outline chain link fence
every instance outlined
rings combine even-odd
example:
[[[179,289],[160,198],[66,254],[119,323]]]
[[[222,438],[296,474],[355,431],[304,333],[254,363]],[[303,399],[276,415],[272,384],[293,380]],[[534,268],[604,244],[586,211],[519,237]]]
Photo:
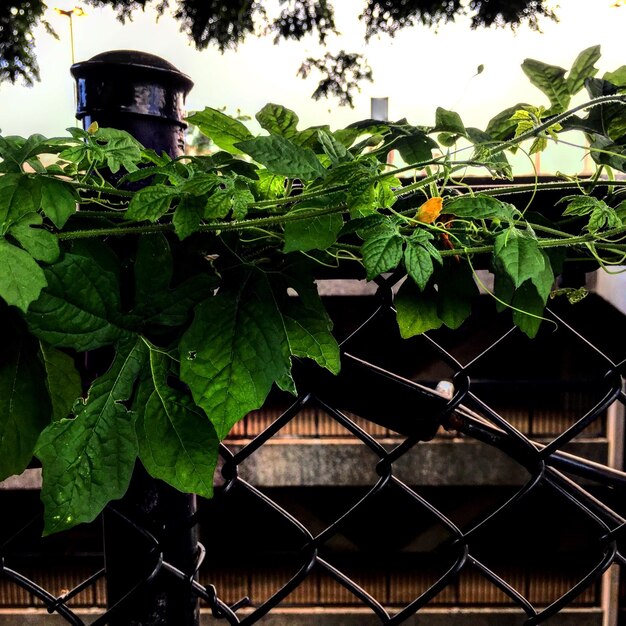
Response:
[[[510,607],[521,624],[542,624],[569,606],[599,605],[601,578],[610,566],[626,564],[624,548],[626,474],[609,466],[605,445],[600,455],[586,454],[585,441],[607,439],[607,420],[618,420],[626,400],[623,385],[625,366],[621,330],[589,304],[550,307],[538,340],[528,341],[501,317],[479,310],[459,332],[440,331],[402,342],[396,334],[392,301],[393,277],[379,283],[376,297],[360,298],[357,312],[339,298],[335,307],[338,332],[343,333],[343,371],[336,379],[300,362],[296,368],[300,396],[282,409],[283,397],[238,428],[221,449],[222,460],[215,499],[202,503],[183,528],[156,528],[118,512],[114,503],[108,509],[135,549],[128,557],[141,573],[119,601],[88,623],[109,624],[156,584],[188,587],[212,615],[210,624],[255,624],[281,607],[340,605],[359,609],[364,623],[403,624],[426,607],[485,604]],[[16,597],[25,595],[71,625],[86,624],[76,607],[104,605],[105,568],[79,569],[62,592],[47,590],[44,577],[35,575],[40,518],[23,520],[18,493],[3,511],[0,581]],[[98,521],[69,538],[46,538],[54,568],[63,569],[64,555],[82,555],[91,566],[99,560],[100,525]],[[195,568],[184,572],[163,558],[165,548],[179,534],[198,524],[200,532]],[[537,583],[548,572],[561,572],[561,584],[548,590]],[[473,601],[470,590],[488,589]]]

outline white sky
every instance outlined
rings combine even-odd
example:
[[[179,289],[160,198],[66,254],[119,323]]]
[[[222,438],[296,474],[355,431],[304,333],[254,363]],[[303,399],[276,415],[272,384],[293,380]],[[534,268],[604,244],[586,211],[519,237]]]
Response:
[[[515,34],[509,29],[470,30],[466,21],[440,26],[437,31],[421,27],[407,29],[392,39],[384,36],[363,44],[363,26],[357,18],[363,4],[361,0],[342,0],[335,2],[338,29],[343,36],[330,38],[327,49],[365,52],[376,77],[373,84],[365,83],[353,109],[338,106],[334,100],[313,101],[309,98],[317,83],[314,77],[305,82],[294,75],[305,57],[319,52],[314,39],[273,45],[272,37],[250,39],[245,45],[221,55],[214,47],[198,53],[172,18],[165,14],[157,23],[153,12],[136,13],[132,22],[118,23],[112,10],[84,7],[88,14],[74,19],[75,52],[77,61],[85,60],[101,52],[114,49],[136,49],[163,56],[196,82],[187,102],[188,110],[226,106],[231,113],[238,109],[251,116],[267,102],[277,102],[296,110],[303,125],[329,123],[334,129],[370,115],[370,97],[390,97],[389,119],[407,118],[413,124],[432,124],[437,105],[459,111],[466,125],[482,126],[502,109],[522,100],[535,104],[548,104],[543,95],[529,83],[519,67],[524,58],[530,57],[568,69],[578,53],[590,45],[601,44],[600,74],[626,64],[622,33],[626,32],[626,7],[611,7],[613,0],[560,0],[560,24],[544,21],[541,34],[522,26]],[[37,52],[41,70],[41,82],[32,87],[0,85],[0,128],[3,134],[27,135],[36,132],[51,136],[62,134],[65,128],[74,124],[73,80],[69,74],[70,48],[68,19],[53,12],[55,6],[68,10],[78,2],[65,0],[50,0],[47,17],[61,38],[57,41],[42,31],[36,34]],[[483,74],[473,77],[479,64],[485,67]]]

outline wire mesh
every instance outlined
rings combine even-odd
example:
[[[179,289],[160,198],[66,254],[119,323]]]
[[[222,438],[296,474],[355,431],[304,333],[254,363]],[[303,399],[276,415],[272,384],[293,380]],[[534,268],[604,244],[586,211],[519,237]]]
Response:
[[[559,328],[547,330],[536,343],[568,368],[569,388],[562,371],[549,373],[550,364],[521,356],[518,330],[486,323],[490,331],[470,338],[459,348],[458,334],[427,334],[406,342],[402,358],[398,358],[392,341],[372,341],[393,318],[392,293],[394,278],[380,281],[376,304],[362,323],[353,324],[342,344],[344,372],[337,378],[321,374],[302,363],[295,364],[300,396],[289,406],[236,431],[236,437],[221,446],[221,474],[215,496],[187,524],[203,523],[194,571],[181,571],[162,557],[168,532],[181,532],[181,528],[166,530],[158,536],[110,506],[129,534],[137,536],[135,560],[145,563],[144,574],[119,602],[90,623],[105,625],[158,577],[189,588],[211,612],[216,623],[254,624],[280,606],[325,605],[330,596],[342,605],[362,607],[377,624],[403,624],[426,606],[472,606],[472,590],[482,587],[479,603],[515,607],[524,625],[541,624],[575,602],[598,603],[598,581],[611,565],[625,566],[623,497],[626,473],[571,452],[582,436],[605,437],[607,410],[626,403],[623,382],[626,361],[609,356],[554,309],[545,313]],[[477,456],[491,448],[509,464],[517,478],[500,489],[487,490],[467,508],[462,491],[429,487],[412,476],[411,469],[428,463],[426,443],[442,434],[476,444]],[[0,575],[5,585],[25,593],[70,624],[85,624],[75,607],[77,598],[91,590],[90,601],[97,605],[106,571],[100,567],[58,594],[19,566],[21,551],[39,522],[33,520],[4,534]],[[280,489],[256,480],[255,459],[282,436],[294,437],[296,420],[303,419],[318,451],[324,446],[333,463],[324,465],[319,456],[301,456],[297,444],[284,438],[279,453],[292,455],[287,471],[299,470]],[[453,446],[446,464],[455,471],[457,485],[478,481],[479,456],[458,469]],[[560,557],[568,574],[552,585],[537,587],[537,577],[546,577]],[[561,420],[542,428],[541,412],[547,403],[562,409]],[[340,431],[353,442],[348,451],[336,443]],[[531,389],[546,400],[533,406]],[[494,371],[509,383],[488,380]],[[318,502],[324,504],[317,517],[310,512]],[[431,382],[444,379],[448,382],[435,389]],[[538,371],[521,371],[533,362]],[[510,411],[528,405],[522,415]],[[331,439],[325,442],[321,431],[330,433]],[[500,467],[490,456],[486,464]]]

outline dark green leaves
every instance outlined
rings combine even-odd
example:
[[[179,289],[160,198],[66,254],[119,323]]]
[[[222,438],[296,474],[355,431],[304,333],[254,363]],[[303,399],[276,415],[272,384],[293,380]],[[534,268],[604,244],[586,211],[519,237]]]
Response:
[[[44,272],[29,253],[9,243],[5,239],[0,239],[0,266],[2,270],[0,274],[0,297],[9,304],[13,305],[26,312],[33,301],[37,299],[47,283]]]
[[[43,467],[43,486],[41,496],[45,506],[45,535],[69,528],[79,523],[92,521],[109,501],[120,498],[128,487],[137,454],[137,445],[133,425],[133,416],[123,404],[131,398],[135,381],[144,365],[148,351],[142,339],[127,336],[118,344],[115,359],[109,370],[92,384],[86,403],[73,419],[66,419],[50,424],[42,433],[35,452]]]
[[[367,279],[370,280],[383,273],[395,269],[401,261],[403,253],[403,242],[402,238],[396,229],[385,224],[383,227],[378,228],[369,233],[361,248]]]
[[[63,181],[51,178],[41,178],[41,207],[44,213],[57,228],[63,228],[69,217],[76,212],[77,195],[71,186]]]
[[[511,279],[517,289],[524,281],[542,272],[545,266],[545,259],[536,239],[528,234],[515,229],[509,229],[498,236],[495,241],[494,254],[497,260]]]
[[[12,475],[21,473],[30,462],[35,444],[42,429],[50,420],[51,410],[44,382],[45,374],[38,356],[38,347],[36,341],[23,332],[22,328],[12,324],[8,316],[3,316],[0,334],[3,348],[0,354],[0,480]]]
[[[284,252],[317,250],[324,250],[334,244],[344,223],[341,213],[332,213],[289,222],[285,226],[285,235]],[[310,213],[315,207],[315,202],[312,206],[297,209],[295,210]]]
[[[149,375],[141,384],[138,396],[140,403],[135,424],[140,458],[147,471],[153,476],[161,479],[183,492],[194,493],[210,498],[213,494],[213,476],[217,460],[218,440],[214,427],[205,414],[194,405],[190,397],[168,385],[171,360],[159,350],[151,348],[149,355]]]
[[[271,172],[287,177],[305,180],[313,180],[324,176],[326,171],[311,148],[303,148],[283,137],[274,135],[262,136],[236,143],[236,148],[251,156],[254,160],[263,165]]]
[[[170,187],[163,185],[153,185],[140,190],[134,195],[125,214],[125,218],[129,220],[148,220],[154,222],[165,214],[169,209],[176,192]]]
[[[445,205],[445,212],[460,217],[465,217],[479,219],[511,218],[511,207],[501,201],[489,196],[479,195],[470,195],[468,194],[452,200]]]
[[[41,201],[41,184],[38,178],[28,175],[15,173],[0,176],[0,235],[5,234],[12,223],[29,213],[34,213],[39,210]]]
[[[240,153],[235,144],[243,140],[252,138],[250,131],[239,121],[234,119],[220,111],[207,106],[203,111],[194,113],[186,119],[188,122],[198,127],[202,133],[211,139],[216,145],[222,149],[232,153]]]
[[[551,106],[547,114],[552,115],[560,113],[568,108],[571,96],[581,90],[586,80],[593,77],[597,72],[594,64],[600,57],[600,46],[593,46],[580,53],[576,59],[567,77],[565,77],[566,71],[562,68],[531,59],[526,59],[522,65],[522,69],[532,83],[548,96]]]
[[[31,305],[27,318],[31,331],[38,337],[55,347],[68,347],[79,351],[90,350],[113,343],[125,333],[121,323],[119,287],[117,277],[90,257],[68,253],[61,261],[50,266],[45,269],[48,286],[37,301]]]
[[[397,313],[397,321],[401,336],[406,339],[440,327],[442,323],[437,311],[437,294],[432,287],[424,291],[419,291],[414,282],[407,280],[402,285],[394,301]]]
[[[214,425],[220,440],[225,437],[232,426],[248,412],[261,406],[274,382],[284,389],[293,389],[290,374],[290,355],[305,355],[307,342],[328,346],[322,351],[330,369],[338,369],[338,350],[330,332],[330,324],[326,320],[326,332],[321,328],[319,320],[312,329],[306,316],[291,307],[291,314],[297,313],[296,317],[284,316],[278,302],[283,301],[286,291],[270,283],[268,277],[255,270],[237,280],[236,285],[205,301],[197,307],[192,325],[181,340],[181,378],[190,388],[196,404],[202,408]],[[334,347],[334,354],[331,359],[328,349]]]

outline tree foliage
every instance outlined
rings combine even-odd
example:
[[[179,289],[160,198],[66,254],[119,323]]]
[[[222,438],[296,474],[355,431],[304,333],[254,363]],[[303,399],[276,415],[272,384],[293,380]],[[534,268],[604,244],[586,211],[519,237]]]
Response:
[[[270,15],[261,1],[245,0],[84,0],[87,5],[113,8],[123,22],[135,12],[153,6],[160,14],[170,12],[199,50],[215,44],[220,51],[235,48],[253,33],[273,36],[275,43],[285,40],[299,40],[308,35],[313,35],[324,45],[331,34],[337,34],[333,5],[329,0],[281,0],[278,14]],[[458,0],[365,0],[359,18],[363,23],[365,41],[378,34],[394,35],[403,28],[418,24],[432,26],[451,21],[461,15],[470,16],[472,28],[509,25],[514,27],[524,23],[537,30],[541,18],[556,18],[547,5],[547,0],[471,0],[468,4]],[[52,33],[49,25],[44,19],[45,3],[41,0],[7,0],[0,5],[0,81],[15,82],[20,79],[29,84],[40,78],[34,47],[33,30],[41,23]],[[305,78],[315,69],[321,77],[313,98],[337,96],[342,104],[352,105],[353,95],[360,81],[372,79],[371,71],[362,55],[342,50],[336,53],[327,52],[322,59],[308,58],[298,72]]]

